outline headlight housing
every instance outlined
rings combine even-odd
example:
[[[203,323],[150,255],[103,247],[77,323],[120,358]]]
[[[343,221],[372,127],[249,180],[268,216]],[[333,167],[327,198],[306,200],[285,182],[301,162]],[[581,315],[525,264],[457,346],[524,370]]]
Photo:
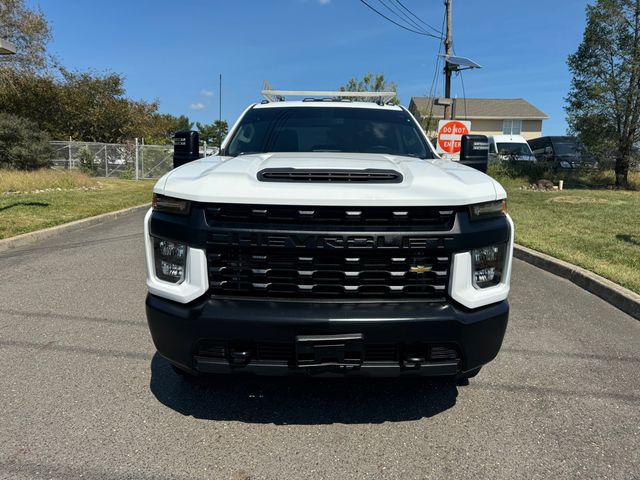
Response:
[[[507,248],[507,243],[503,243],[471,250],[472,264],[472,281],[474,287],[480,289],[485,288],[499,284],[502,279],[504,271]]]
[[[469,207],[471,220],[479,220],[503,216],[506,215],[507,210],[506,199],[496,201],[488,202],[472,205]]]
[[[182,215],[187,215],[190,210],[190,201],[166,196],[153,193],[153,198],[152,205],[153,209],[157,211],[177,214]]]
[[[187,246],[181,243],[153,237],[154,253],[154,258],[155,274],[158,279],[172,283],[178,284],[184,281],[187,252]]]

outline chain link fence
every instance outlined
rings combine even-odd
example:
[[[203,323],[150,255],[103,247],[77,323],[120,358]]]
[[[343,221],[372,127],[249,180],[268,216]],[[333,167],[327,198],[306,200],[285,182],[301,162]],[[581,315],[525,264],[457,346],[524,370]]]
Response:
[[[173,145],[146,145],[142,143],[120,144],[69,141],[52,141],[51,146],[53,150],[53,167],[57,169],[78,169],[95,176],[104,177],[116,177],[132,179],[151,179],[158,178],[173,168]]]

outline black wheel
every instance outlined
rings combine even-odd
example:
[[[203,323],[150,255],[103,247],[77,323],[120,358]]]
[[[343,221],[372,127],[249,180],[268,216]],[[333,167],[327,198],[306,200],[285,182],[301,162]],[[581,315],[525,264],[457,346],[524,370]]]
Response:
[[[469,379],[474,377],[478,375],[478,374],[481,370],[482,367],[478,367],[474,369],[463,373],[458,374],[455,378],[456,383],[461,386],[465,386],[469,384]]]

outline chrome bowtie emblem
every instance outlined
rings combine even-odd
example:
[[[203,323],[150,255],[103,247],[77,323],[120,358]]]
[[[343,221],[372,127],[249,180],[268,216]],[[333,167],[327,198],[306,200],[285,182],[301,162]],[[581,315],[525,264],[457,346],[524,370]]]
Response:
[[[410,267],[410,272],[420,274],[428,272],[432,270],[432,267],[428,266],[427,266],[417,265],[419,266],[414,266]]]

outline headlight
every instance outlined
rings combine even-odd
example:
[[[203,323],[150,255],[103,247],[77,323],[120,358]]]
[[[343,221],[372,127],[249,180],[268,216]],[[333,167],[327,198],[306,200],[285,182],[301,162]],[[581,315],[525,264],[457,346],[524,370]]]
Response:
[[[154,210],[162,212],[172,213],[184,215],[188,215],[190,208],[190,202],[187,200],[179,199],[165,196],[154,193],[152,205]]]
[[[485,288],[499,284],[502,278],[505,262],[507,248],[507,244],[500,244],[471,250],[472,264],[472,279],[474,287],[479,288]]]
[[[505,215],[507,210],[506,205],[506,199],[501,200],[472,205],[470,206],[470,210],[471,220],[476,220],[497,217]]]
[[[185,277],[185,268],[187,252],[187,245],[172,241],[155,238],[153,239],[154,247],[154,261],[156,277],[162,280],[173,283],[181,283]]]
[[[569,162],[565,161],[561,161],[560,164],[561,167],[564,168],[572,168],[572,166]]]

